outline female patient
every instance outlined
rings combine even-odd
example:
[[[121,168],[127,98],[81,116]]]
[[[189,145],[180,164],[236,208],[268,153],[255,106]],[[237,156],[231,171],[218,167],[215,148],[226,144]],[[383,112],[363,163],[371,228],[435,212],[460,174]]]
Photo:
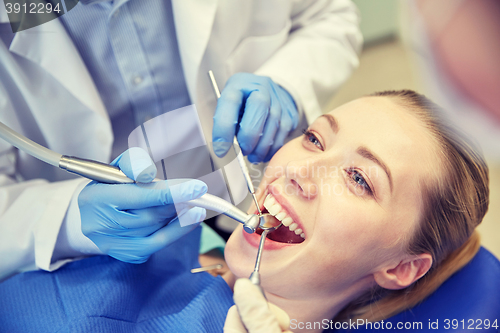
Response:
[[[261,266],[261,279],[268,301],[277,305],[298,322],[312,322],[330,318],[341,320],[349,318],[383,319],[414,305],[431,293],[448,277],[468,262],[478,250],[479,242],[474,229],[481,221],[488,208],[488,170],[482,159],[437,118],[435,105],[422,96],[410,91],[381,92],[350,102],[319,118],[299,137],[285,145],[271,160],[259,189],[259,201],[262,207],[283,222],[284,226],[268,236]],[[0,307],[16,316],[37,315],[44,311],[46,330],[69,329],[73,331],[138,329],[184,331],[220,331],[227,311],[232,304],[230,290],[235,278],[248,277],[252,271],[260,235],[247,234],[239,226],[226,244],[225,256],[229,269],[223,280],[204,274],[189,274],[188,270],[196,261],[196,250],[188,241],[196,242],[195,237],[189,236],[156,254],[147,263],[140,265],[125,264],[104,256],[97,256],[69,264],[55,273],[35,272],[20,274],[0,284]],[[20,328],[19,320],[1,318],[0,327]],[[59,309],[49,313],[45,307],[36,308],[37,298],[40,302]],[[33,317],[25,317],[24,323],[33,321]],[[236,309],[229,312],[233,322]],[[411,294],[405,293],[409,287],[413,289]],[[45,299],[55,293],[53,300]],[[55,290],[47,295],[46,289]]]
[[[488,208],[488,171],[482,159],[436,117],[437,107],[424,97],[410,91],[380,93],[350,102],[317,119],[301,137],[290,142],[273,156],[260,187],[260,203],[287,226],[269,235],[261,266],[262,285],[270,302],[279,306],[299,322],[320,321],[325,318],[359,317],[380,320],[412,306],[436,289],[438,285],[472,258],[480,245],[474,229],[481,221]],[[250,275],[259,236],[246,234],[239,228],[233,233],[226,247],[226,260],[232,272],[239,278]],[[374,294],[381,298],[378,303],[369,305]],[[405,293],[405,288],[413,284],[412,294]]]

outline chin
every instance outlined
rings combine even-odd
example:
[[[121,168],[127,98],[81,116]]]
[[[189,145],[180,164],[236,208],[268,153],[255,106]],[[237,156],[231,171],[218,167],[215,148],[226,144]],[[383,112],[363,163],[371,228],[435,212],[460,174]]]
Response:
[[[257,251],[249,247],[245,241],[242,236],[242,227],[238,226],[232,234],[227,242],[225,249],[225,259],[228,266],[232,273],[238,278],[248,278],[252,272],[254,268],[256,257]]]

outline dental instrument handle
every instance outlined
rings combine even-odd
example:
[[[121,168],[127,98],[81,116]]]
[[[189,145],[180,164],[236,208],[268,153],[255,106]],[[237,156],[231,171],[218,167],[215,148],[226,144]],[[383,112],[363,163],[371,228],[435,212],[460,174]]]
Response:
[[[258,250],[256,261],[254,269],[254,272],[259,272],[261,259],[262,254],[265,241],[266,237],[269,232],[269,230],[264,230],[262,234],[261,233],[261,237]]]
[[[54,166],[59,166],[59,162],[62,155],[55,152],[47,148],[36,143],[8,127],[4,123],[0,122],[0,137],[11,144],[15,147],[38,159],[43,161]]]
[[[212,86],[216,95],[217,99],[219,99],[221,95],[216,81],[212,70],[209,70],[208,73],[210,79],[212,84]]]
[[[242,151],[235,135],[233,139],[233,144],[235,151],[237,160],[239,164],[246,182],[248,189],[251,194],[260,216],[262,213],[255,194],[255,190],[253,186],[252,180],[250,176],[248,168],[244,159]],[[209,70],[208,74],[212,84],[214,91],[216,95],[217,99],[219,99],[221,95],[216,81],[212,70]]]
[[[235,148],[236,154],[236,158],[239,164],[246,182],[249,191],[252,196],[253,199],[259,213],[259,215],[263,215],[259,205],[255,194],[255,190],[250,176],[249,171],[243,156],[241,149],[237,140],[234,136],[233,144]],[[239,149],[239,154],[238,152]]]
[[[60,159],[59,168],[84,177],[93,180],[103,183],[114,184],[120,184],[135,183],[135,181],[129,178],[117,167],[96,161],[63,155]]]
[[[260,273],[255,271],[253,272],[252,272],[249,278],[252,283],[253,284],[259,289],[261,293],[267,301],[267,297],[265,295],[264,291],[261,286],[260,283]]]
[[[260,273],[259,273],[261,258],[263,250],[266,237],[269,232],[269,230],[264,230],[261,236],[261,237],[258,249],[256,261],[254,269],[249,278],[252,283],[257,286],[258,286],[262,294],[265,296],[264,292],[260,285]]]

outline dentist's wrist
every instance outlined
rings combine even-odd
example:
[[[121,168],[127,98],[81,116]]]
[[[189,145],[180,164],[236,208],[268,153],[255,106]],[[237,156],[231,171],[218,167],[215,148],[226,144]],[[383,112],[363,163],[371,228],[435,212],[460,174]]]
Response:
[[[52,263],[58,260],[76,258],[90,255],[103,254],[96,245],[82,233],[80,213],[78,203],[78,197],[81,191],[90,181],[88,180],[82,180],[74,192],[66,213],[66,215],[61,225],[52,257]]]

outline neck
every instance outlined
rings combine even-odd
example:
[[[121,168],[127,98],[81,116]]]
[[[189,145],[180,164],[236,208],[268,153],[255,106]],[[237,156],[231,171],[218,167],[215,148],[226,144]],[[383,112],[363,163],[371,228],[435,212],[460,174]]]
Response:
[[[307,333],[311,333],[322,332],[325,328],[334,328],[334,323],[332,320],[346,305],[360,295],[370,284],[370,279],[364,278],[352,284],[348,287],[339,288],[337,292],[328,293],[326,296],[308,299],[290,299],[266,292],[266,296],[269,302],[275,304],[286,312],[290,318],[290,330],[294,332]],[[223,277],[232,289],[237,278],[230,271],[223,275]]]
[[[331,294],[324,298],[306,299],[287,299],[270,293],[266,293],[269,302],[278,306],[284,310],[290,317],[290,330],[294,332],[311,333],[321,332],[325,329],[334,327],[334,323],[332,320],[348,303],[356,297],[358,293],[352,287],[349,290],[337,293],[333,295]]]

